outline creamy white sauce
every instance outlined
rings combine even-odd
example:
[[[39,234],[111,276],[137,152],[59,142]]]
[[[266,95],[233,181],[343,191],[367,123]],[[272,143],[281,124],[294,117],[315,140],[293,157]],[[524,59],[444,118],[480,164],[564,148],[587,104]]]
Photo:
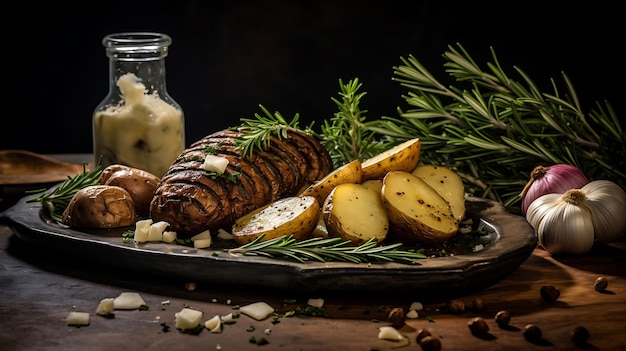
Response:
[[[117,106],[110,106],[105,110],[96,113],[94,131],[96,160],[102,155],[102,161],[104,166],[111,164],[122,164],[145,170],[161,178],[185,147],[183,116],[182,111],[164,101],[156,94],[148,94],[144,85],[133,73],[127,73],[119,78],[116,83],[122,93],[123,103]]]

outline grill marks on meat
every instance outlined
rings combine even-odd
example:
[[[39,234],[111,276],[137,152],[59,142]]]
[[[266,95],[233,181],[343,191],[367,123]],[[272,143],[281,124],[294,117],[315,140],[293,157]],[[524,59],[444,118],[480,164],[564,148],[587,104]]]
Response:
[[[300,132],[289,132],[286,139],[271,137],[270,146],[267,150],[255,150],[252,156],[242,159],[240,150],[236,146],[236,140],[243,135],[235,130],[222,130],[209,135],[193,144],[181,154],[161,180],[151,204],[151,218],[155,221],[165,221],[170,223],[170,229],[176,231],[183,237],[188,237],[204,230],[230,229],[235,220],[253,210],[285,196],[295,195],[300,189],[322,178],[332,170],[332,161],[327,151],[314,137]],[[225,157],[230,161],[224,174],[235,176],[234,182],[221,177],[214,177],[202,168],[205,157],[210,154]]]

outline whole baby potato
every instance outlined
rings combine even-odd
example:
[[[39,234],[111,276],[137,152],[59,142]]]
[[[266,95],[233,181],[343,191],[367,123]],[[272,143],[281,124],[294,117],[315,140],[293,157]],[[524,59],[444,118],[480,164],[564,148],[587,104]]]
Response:
[[[146,171],[119,164],[114,164],[105,168],[100,176],[99,183],[103,185],[118,186],[123,188],[128,191],[133,201],[137,217],[149,217],[150,204],[160,180],[160,178]]]
[[[62,215],[62,223],[71,227],[84,228],[113,228],[134,225],[136,218],[135,209],[132,198],[128,191],[123,188],[117,186],[99,185],[93,185],[81,189],[73,196]]]

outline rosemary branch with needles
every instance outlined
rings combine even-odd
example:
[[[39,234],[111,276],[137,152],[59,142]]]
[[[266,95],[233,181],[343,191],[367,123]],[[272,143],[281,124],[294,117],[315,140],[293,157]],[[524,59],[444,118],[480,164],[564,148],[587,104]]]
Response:
[[[272,114],[262,105],[260,105],[261,110],[263,111],[264,115],[256,113],[254,118],[240,118],[241,126],[230,128],[238,131],[243,134],[242,138],[236,140],[237,145],[241,150],[242,157],[252,156],[254,149],[264,150],[268,149],[271,141],[270,137],[274,136],[282,139],[286,138],[289,131],[299,131],[308,133],[312,133],[312,124],[302,129],[299,126],[299,116],[297,113],[290,122],[278,112]]]
[[[317,261],[321,262],[332,261],[359,263],[390,262],[417,263],[417,260],[427,258],[420,250],[401,250],[402,243],[379,245],[373,238],[358,246],[350,246],[350,242],[337,237],[331,238],[321,238],[317,237],[298,241],[290,235],[271,239],[264,241],[264,236],[260,235],[250,242],[239,247],[227,250],[231,254],[254,255],[275,258],[291,259],[303,263],[310,261]]]
[[[338,108],[338,112],[331,118],[324,121],[320,132],[313,129],[314,122],[302,129],[299,125],[299,117],[297,113],[290,122],[278,112],[272,114],[264,106],[260,105],[263,114],[255,114],[255,118],[242,118],[240,126],[232,128],[242,133],[244,137],[236,140],[237,145],[242,151],[242,156],[251,156],[255,149],[268,149],[270,142],[270,137],[286,138],[289,131],[298,131],[307,133],[315,136],[329,153],[335,168],[356,159],[364,160],[384,151],[389,148],[388,144],[380,140],[376,140],[377,133],[366,128],[366,110],[360,110],[361,99],[367,93],[359,91],[362,85],[357,78],[344,84],[342,80],[339,80],[340,91],[339,95],[342,99],[331,98]]]
[[[519,206],[512,207],[521,200],[519,194],[528,180],[530,172],[538,165],[564,163],[576,166],[590,179],[609,179],[626,189],[626,136],[617,116],[609,103],[596,103],[596,109],[584,114],[572,83],[564,72],[562,76],[565,87],[562,93],[557,83],[552,79],[553,92],[544,92],[518,67],[514,67],[521,81],[514,80],[502,67],[492,47],[493,63],[487,63],[487,70],[483,70],[461,45],[457,44],[444,54],[446,72],[459,84],[446,87],[413,56],[402,58],[402,65],[394,67],[394,79],[409,91],[403,97],[410,109],[398,111],[399,117],[383,117],[369,123],[365,126],[395,144],[418,136],[422,144],[419,162],[446,165],[461,175],[469,193],[501,202],[510,211],[519,213]]]
[[[42,208],[48,211],[51,217],[55,220],[60,221],[63,213],[69,204],[73,196],[80,190],[85,187],[98,184],[103,169],[100,160],[93,170],[88,171],[86,163],[83,163],[83,172],[73,177],[68,176],[68,179],[61,183],[58,187],[35,198],[28,200],[29,203],[36,202],[42,203]],[[28,194],[37,194],[45,191],[47,189],[39,189],[27,191]]]

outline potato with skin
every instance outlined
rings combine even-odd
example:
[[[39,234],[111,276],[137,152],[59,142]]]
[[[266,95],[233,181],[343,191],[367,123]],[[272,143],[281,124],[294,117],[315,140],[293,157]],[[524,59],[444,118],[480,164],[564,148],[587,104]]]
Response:
[[[325,201],[322,210],[323,217],[330,237],[340,237],[345,240],[349,240],[356,246],[363,244],[371,239],[375,239],[377,243],[382,242],[387,236],[389,229],[389,223],[388,216],[382,202],[380,194],[361,184],[356,184],[344,183],[334,188]]]
[[[389,217],[391,232],[393,236],[406,243],[438,244],[444,242],[458,232],[458,221],[455,217],[447,201],[434,189],[423,180],[410,172],[400,171],[391,171],[383,178],[382,199]]]
[[[382,179],[389,171],[405,171],[409,172],[416,168],[419,161],[421,146],[420,138],[415,138],[406,141],[390,149],[362,162],[362,181],[373,179]]]
[[[115,186],[99,185],[84,187],[76,193],[73,197],[62,215],[62,223],[71,227],[84,228],[113,228],[134,225],[136,217],[133,201],[128,191],[123,188]]]
[[[415,175],[422,179],[440,194],[450,205],[452,211],[456,219],[459,221],[463,220],[465,213],[465,190],[463,182],[460,176],[451,169],[444,166],[436,165],[420,165],[411,172]]]
[[[321,206],[324,202],[326,198],[336,186],[345,183],[360,183],[362,178],[362,168],[360,160],[357,159],[337,168],[320,180],[312,184],[299,194],[301,196],[315,196]]]
[[[248,243],[263,235],[263,240],[268,240],[287,235],[291,235],[295,240],[302,240],[309,236],[317,226],[320,213],[320,206],[316,198],[312,196],[293,196],[277,200],[265,206],[259,208],[237,219],[232,227],[232,233],[234,241],[241,245]]]
[[[114,164],[105,168],[100,176],[99,183],[103,185],[119,186],[128,191],[134,203],[136,215],[141,218],[148,217],[150,209],[150,203],[159,184],[160,178],[146,171],[118,164]]]
[[[382,179],[372,179],[362,182],[361,184],[370,189],[374,191],[379,194],[381,193],[382,187]]]

